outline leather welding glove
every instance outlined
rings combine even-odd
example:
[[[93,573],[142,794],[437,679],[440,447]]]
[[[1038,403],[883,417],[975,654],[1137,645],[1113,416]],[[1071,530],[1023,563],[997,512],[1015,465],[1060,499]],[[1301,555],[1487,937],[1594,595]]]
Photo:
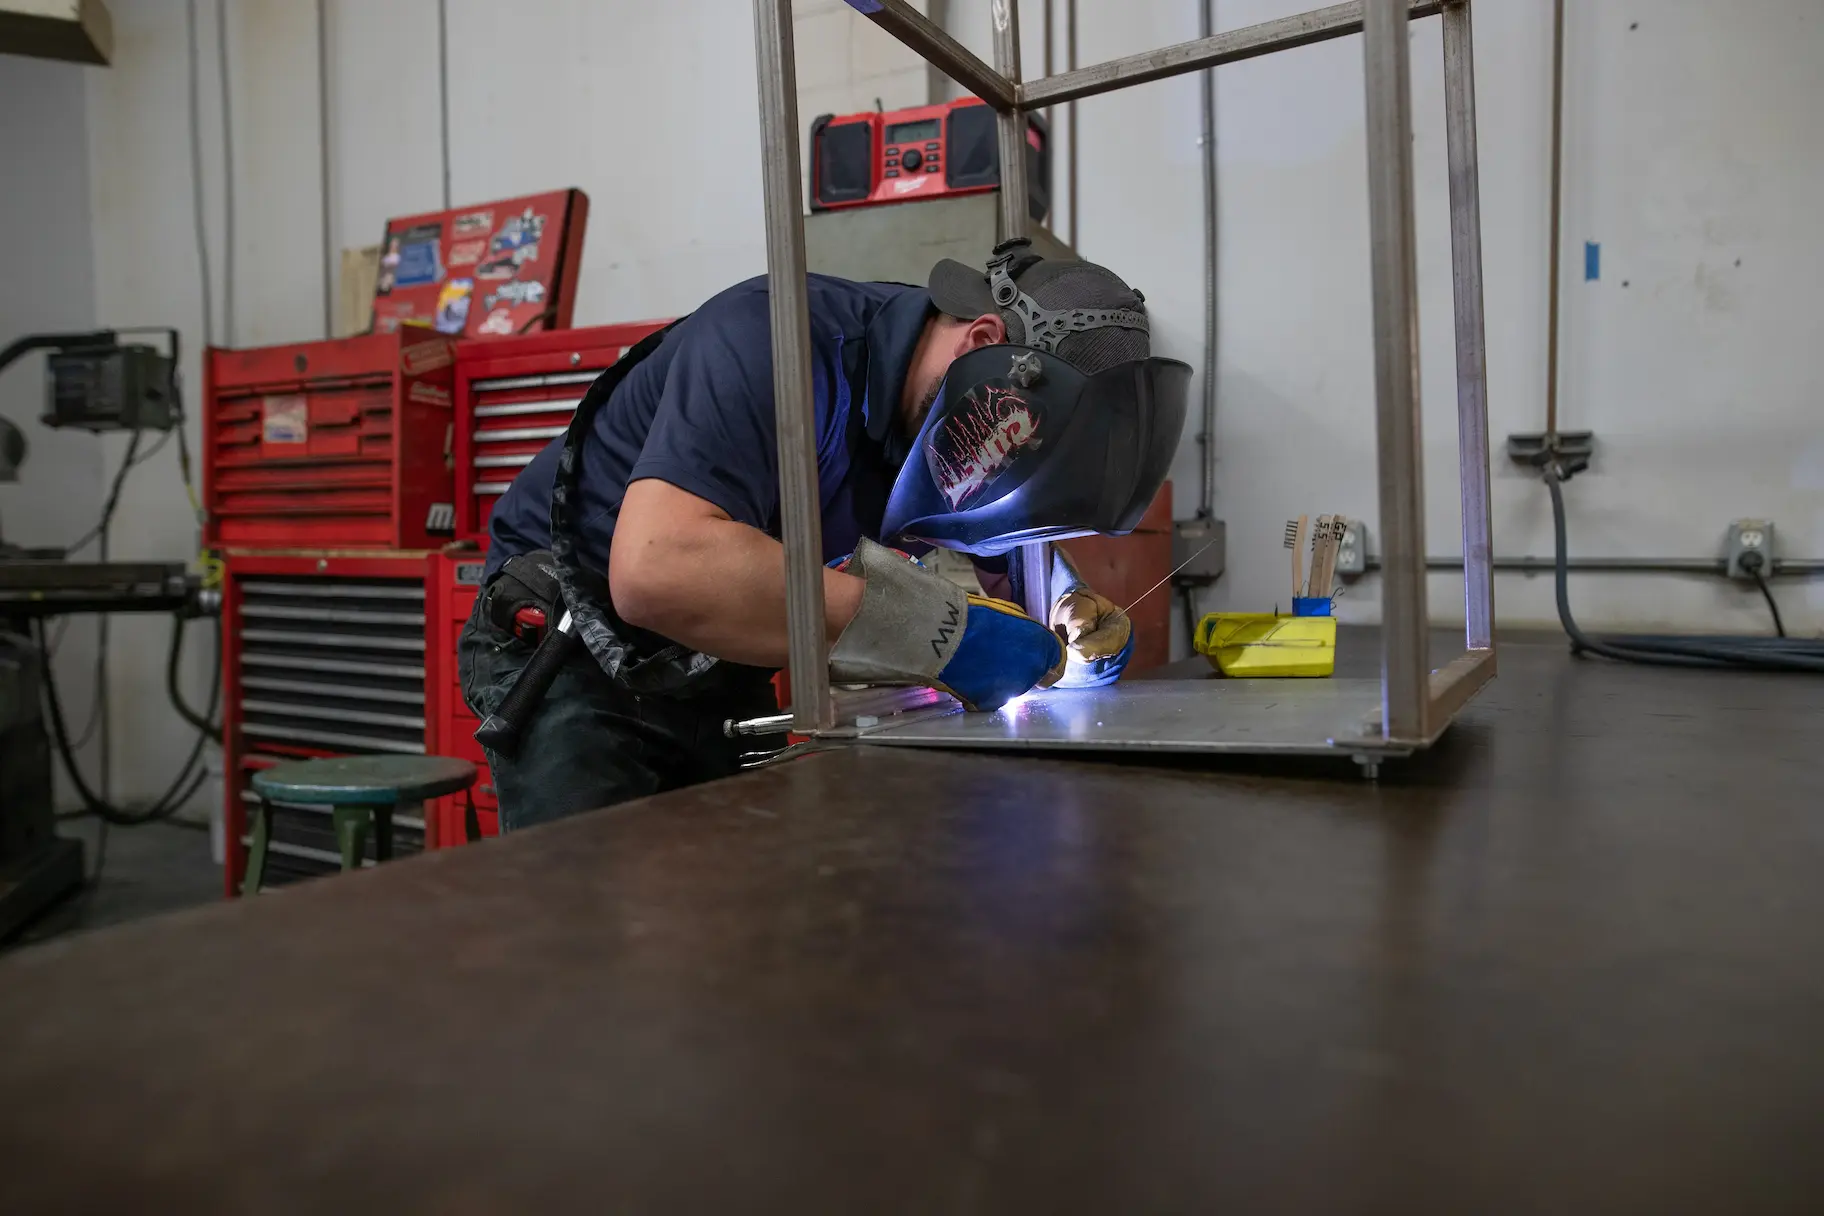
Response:
[[[1065,688],[1090,688],[1107,686],[1117,681],[1131,659],[1134,647],[1133,627],[1126,612],[1108,598],[1090,589],[1062,549],[1054,545],[1052,571],[1053,602],[1048,622],[1068,646],[1067,667],[1057,686]]]
[[[834,645],[830,661],[831,677],[838,682],[932,686],[956,696],[969,710],[992,710],[1035,687],[1048,687],[1063,674],[1066,658],[1061,638],[1011,604],[965,591],[898,552],[864,539],[843,569],[866,580],[861,607]]]

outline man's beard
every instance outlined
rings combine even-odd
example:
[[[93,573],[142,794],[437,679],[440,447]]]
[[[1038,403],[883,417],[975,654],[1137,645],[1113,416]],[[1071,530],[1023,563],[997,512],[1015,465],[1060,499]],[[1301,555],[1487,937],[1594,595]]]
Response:
[[[914,433],[921,428],[926,418],[941,394],[944,381],[940,376],[931,386],[923,396],[912,418],[912,428]]]

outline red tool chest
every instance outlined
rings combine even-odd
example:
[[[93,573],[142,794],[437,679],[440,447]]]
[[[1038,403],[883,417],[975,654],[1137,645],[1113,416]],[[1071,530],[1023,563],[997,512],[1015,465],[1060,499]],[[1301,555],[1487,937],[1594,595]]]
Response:
[[[426,549],[448,537],[453,520],[453,481],[450,458],[454,341],[415,329],[345,339],[249,349],[212,348],[205,353],[204,489],[208,544],[225,547]]]
[[[471,760],[481,769],[481,776],[472,794],[482,835],[498,835],[498,802],[483,749],[473,736],[480,722],[464,702],[457,659],[457,641],[480,591],[485,552],[467,552],[454,555],[437,554],[431,558],[431,595],[426,640],[431,652],[427,657],[427,668],[439,670],[427,692],[432,749],[437,754]],[[436,843],[442,847],[466,842],[466,801],[459,795],[438,800],[431,813],[437,821]]]
[[[226,893],[239,894],[250,834],[249,806],[258,802],[249,785],[252,772],[287,760],[330,755],[377,753],[424,754],[429,737],[427,707],[450,676],[426,644],[430,562],[424,554],[365,557],[308,557],[231,553],[226,557],[223,595],[225,707],[223,733],[227,838]],[[276,805],[266,882],[272,884],[337,871],[339,860],[328,808],[280,803]],[[404,813],[396,817],[395,850],[400,854],[438,845],[440,839],[434,813]]]
[[[456,430],[454,452],[456,471],[456,536],[485,541],[492,506],[516,474],[554,438],[561,436],[589,384],[637,341],[671,322],[654,320],[463,343],[457,347],[455,372]]]
[[[1135,649],[1128,670],[1135,673],[1165,665],[1170,659],[1173,588],[1161,584],[1171,574],[1173,549],[1172,485],[1168,480],[1134,531],[1126,536],[1093,535],[1059,542],[1092,588],[1128,609],[1134,632]]]

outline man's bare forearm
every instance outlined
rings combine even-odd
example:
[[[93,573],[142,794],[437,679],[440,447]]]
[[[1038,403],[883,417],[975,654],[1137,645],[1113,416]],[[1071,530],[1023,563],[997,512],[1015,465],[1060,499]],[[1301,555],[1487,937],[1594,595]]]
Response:
[[[788,655],[784,546],[758,529],[731,520],[700,499],[663,482],[639,481],[630,486],[612,546],[609,583],[616,610],[626,621],[718,658],[761,666],[784,666]],[[827,638],[832,644],[858,611],[865,583],[852,575],[823,570]]]

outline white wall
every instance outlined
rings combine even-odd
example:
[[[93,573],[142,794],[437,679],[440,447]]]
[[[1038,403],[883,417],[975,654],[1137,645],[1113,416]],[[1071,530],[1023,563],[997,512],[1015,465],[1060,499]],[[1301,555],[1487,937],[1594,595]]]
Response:
[[[111,3],[117,44],[113,66],[87,72],[88,145],[95,318],[101,326],[176,326],[181,330],[191,452],[200,451],[201,352],[206,338],[193,210],[185,9],[181,0]],[[163,678],[172,625],[169,616],[114,617],[111,655],[115,777],[120,800],[145,799],[163,794],[189,751],[196,735],[169,707]],[[199,534],[180,479],[174,445],[134,471],[122,494],[115,558],[183,561],[198,552]],[[216,340],[225,303],[221,237],[220,145],[213,8],[205,3],[199,11],[199,49],[202,62],[202,147],[207,215],[215,282]],[[271,275],[320,311],[318,277],[303,277],[313,266],[314,228],[289,260],[275,254],[273,230],[257,233],[264,220],[241,221],[242,256],[265,255]],[[210,671],[206,626],[193,626],[180,680],[192,705],[204,706]],[[260,291],[261,275],[243,275],[261,311],[237,299],[238,337],[272,333],[280,328],[266,310],[275,291]],[[278,193],[262,184],[244,186],[237,202],[244,216],[258,216]],[[191,813],[204,813],[219,800],[219,789],[209,782],[192,801]],[[124,453],[125,437],[107,436],[105,464],[110,476]]]
[[[1809,221],[1823,186],[1824,17],[1814,0],[1662,0],[1633,14],[1599,0],[1572,0],[1567,110],[1564,425],[1594,427],[1602,444],[1597,468],[1569,487],[1575,553],[1708,556],[1731,516],[1773,516],[1786,555],[1824,557],[1824,322],[1812,299],[1824,267],[1824,242]],[[658,5],[575,0],[447,0],[452,201],[577,184],[593,200],[577,324],[676,313],[764,265],[750,5],[744,0]],[[1360,39],[1345,39],[1219,70],[1222,254],[1218,512],[1230,522],[1230,571],[1203,606],[1259,607],[1285,598],[1280,522],[1290,514],[1336,510],[1375,519]],[[329,95],[318,92],[317,6],[297,0],[227,0],[235,163],[234,314],[219,323],[240,345],[309,339],[324,333],[320,100],[328,105],[330,247],[371,244],[385,217],[443,203],[436,0],[325,0]],[[95,318],[105,324],[181,322],[193,351],[201,337],[189,173],[182,0],[115,0],[116,65],[86,77]],[[1495,436],[1542,426],[1551,6],[1542,0],[1483,0],[1477,18],[1491,409]],[[1203,365],[1198,82],[1183,77],[1082,102],[1081,252],[1130,278],[1152,302],[1160,351]],[[1428,513],[1433,553],[1455,553],[1454,418],[1438,26],[1434,19],[1413,27]],[[799,0],[797,33],[802,115],[917,103],[927,94],[920,63],[837,0]],[[1573,594],[1587,623],[1760,629],[1758,600],[1718,580],[1579,576]],[[120,763],[131,784],[156,785],[186,728],[146,723],[162,703],[163,622],[139,622],[116,688],[140,745]],[[1083,63],[1194,36],[1198,0],[1080,0]],[[195,532],[168,462],[137,476],[116,552],[125,557],[189,553]],[[202,0],[203,169],[220,309],[224,283],[214,2]],[[1549,551],[1547,503],[1539,486],[1498,464],[1495,507],[1500,553]],[[1550,620],[1546,583],[1503,576],[1496,594],[1504,621]],[[951,0],[951,30],[981,55],[989,55],[987,0]],[[1295,12],[1304,0],[1216,0],[1220,29]],[[1824,610],[1824,584],[1780,583],[1790,624],[1815,629]],[[1195,501],[1196,455],[1188,438],[1176,472],[1181,514]],[[1027,75],[1043,63],[1038,3],[1023,13]],[[1433,612],[1459,618],[1460,579],[1433,579]],[[1350,589],[1345,616],[1374,617],[1374,580]],[[1602,280],[1581,281],[1582,240],[1603,242]],[[89,500],[46,528],[74,534],[92,514]]]
[[[1786,556],[1824,557],[1824,315],[1815,304],[1824,250],[1814,219],[1824,180],[1824,134],[1810,117],[1824,111],[1824,13],[1813,0],[1752,0],[1727,6],[1680,0],[1633,7],[1572,0],[1567,61],[1563,426],[1595,429],[1600,445],[1596,468],[1569,486],[1571,551],[1586,555],[1713,556],[1732,517],[1774,517]],[[1337,510],[1375,520],[1361,39],[1352,37],[1218,70],[1222,242],[1218,513],[1229,521],[1230,571],[1202,606],[1257,608],[1289,595],[1280,523],[1298,513]],[[1507,0],[1475,9],[1496,544],[1501,555],[1550,554],[1549,502],[1536,482],[1505,466],[1498,443],[1506,434],[1544,426],[1551,5]],[[1082,102],[1080,252],[1129,276],[1154,306],[1161,352],[1202,365],[1197,82],[1181,77]],[[1459,553],[1439,21],[1415,24],[1412,47],[1430,552]],[[1713,579],[1578,575],[1572,598],[1584,623],[1761,631],[1768,622],[1757,594]],[[1084,64],[1196,36],[1198,0],[1081,1],[1080,60]],[[1554,620],[1549,581],[1502,575],[1496,604],[1507,623]],[[1299,0],[1215,0],[1219,30],[1244,26],[1310,7]],[[1789,625],[1815,630],[1824,611],[1824,581],[1777,583]],[[981,56],[989,55],[988,0],[956,0],[951,30]],[[1461,578],[1435,575],[1429,599],[1437,618],[1461,620]],[[1035,5],[1025,5],[1022,35],[1029,78],[1043,51]],[[1372,579],[1349,589],[1345,618],[1373,619],[1376,590]],[[1188,439],[1175,475],[1181,504],[1195,494],[1196,451]],[[1582,282],[1583,240],[1603,243],[1602,279]]]
[[[9,235],[4,291],[0,291],[0,347],[27,333],[85,330],[94,327],[93,266],[89,244],[89,179],[85,148],[84,67],[0,54],[0,165],[6,166],[6,184],[0,191],[0,231]],[[98,520],[103,494],[103,444],[84,431],[54,431],[39,424],[44,405],[43,355],[31,354],[16,362],[0,379],[0,414],[23,430],[29,449],[17,483],[0,483],[0,539],[26,547],[63,547],[75,540]],[[53,661],[70,731],[80,733],[91,714],[96,631],[94,618],[73,618],[51,626],[53,638],[66,629]],[[74,805],[74,795],[57,767],[59,805]],[[77,751],[86,772],[95,773],[94,741]]]

